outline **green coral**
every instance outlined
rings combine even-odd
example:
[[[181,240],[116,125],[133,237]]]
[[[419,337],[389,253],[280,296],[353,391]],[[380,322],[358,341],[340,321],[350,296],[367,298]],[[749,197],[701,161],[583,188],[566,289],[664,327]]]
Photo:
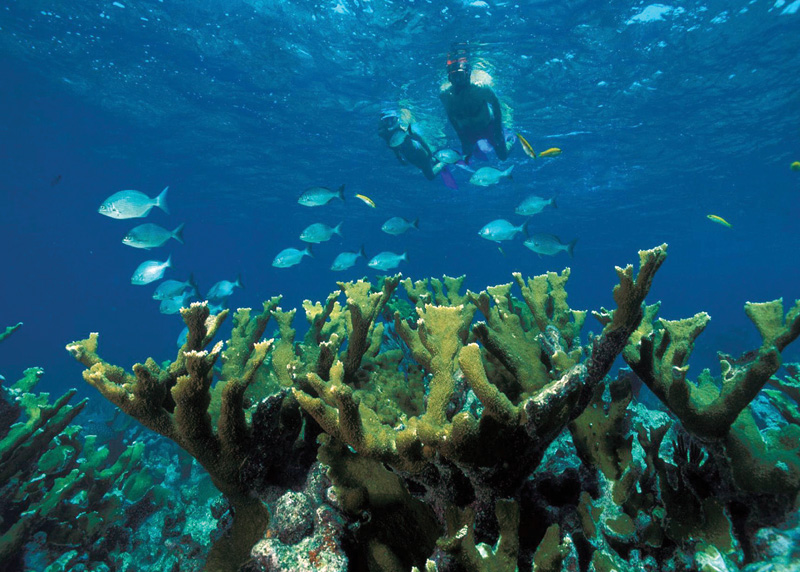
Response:
[[[371,561],[371,568],[388,572],[404,572],[414,564],[424,561],[435,547],[435,539],[441,535],[440,527],[431,508],[410,494],[401,478],[385,468],[380,462],[352,452],[339,440],[322,435],[318,458],[329,467],[328,474],[337,483],[336,490],[337,503],[345,512],[357,521],[365,514],[369,514],[368,522],[362,522],[354,534]]]
[[[800,425],[800,364],[794,363],[785,363],[783,365],[789,375],[781,377],[774,376],[769,379],[767,383],[772,389],[765,389],[764,391],[772,403],[788,423],[796,425]]]
[[[569,310],[563,289],[568,273],[545,276],[544,280],[519,281],[527,301],[522,305],[511,298],[511,284],[489,288],[481,294],[468,293],[461,305],[435,305],[426,301],[437,299],[436,291],[430,293],[425,282],[403,283],[416,305],[418,319],[414,325],[396,313],[393,326],[427,376],[427,390],[423,412],[403,416],[391,426],[363,399],[359,399],[341,361],[334,362],[326,378],[314,372],[307,373],[308,390],[298,386],[292,390],[300,405],[335,439],[346,444],[361,457],[379,461],[426,483],[443,503],[436,511],[446,511],[447,499],[478,498],[482,504],[502,502],[503,495],[516,495],[525,478],[535,469],[548,445],[572,420],[578,417],[643,315],[642,304],[654,273],[664,260],[665,247],[641,253],[641,270],[634,281],[631,267],[619,269],[620,283],[614,291],[619,309],[599,315],[606,327],[590,348],[581,347],[577,338],[585,313]],[[465,387],[480,401],[480,414],[458,407]],[[535,349],[524,354],[538,361],[531,367],[511,358],[522,346]],[[476,310],[482,312],[487,321],[470,328]],[[468,343],[471,333],[484,344]],[[440,295],[441,302],[451,300]]]
[[[516,570],[522,563],[544,571],[577,565],[578,538],[584,566],[591,570],[621,570],[661,556],[705,566],[715,558],[741,564],[742,550],[731,516],[731,503],[742,503],[755,493],[787,498],[800,489],[799,370],[789,368],[790,378],[774,379],[783,349],[800,334],[800,304],[784,315],[781,303],[748,304],[746,310],[762,335],[762,346],[744,359],[721,357],[722,377],[714,380],[706,371],[694,382],[687,380],[689,354],[709,318],[704,314],[678,321],[657,320],[658,304],[644,305],[655,274],[666,258],[666,245],[639,252],[639,269],[618,266],[613,309],[591,313],[602,325],[600,334],[581,339],[588,311],[571,309],[566,298],[570,269],[525,279],[517,272],[511,282],[463,293],[464,277],[413,281],[392,275],[377,282],[344,282],[322,302],[304,301],[302,308],[308,327],[300,339],[293,325],[297,310],[281,310],[278,297],[267,301],[260,313],[239,310],[227,350],[219,344],[207,351],[226,313],[211,317],[203,304],[182,311],[190,336],[174,361],[160,368],[151,359],[127,373],[99,359],[96,335],[69,348],[88,369],[83,376],[113,402],[148,426],[176,441],[203,465],[234,508],[233,551],[215,546],[208,568],[225,569],[221,559],[238,562],[264,526],[267,514],[239,472],[254,441],[251,403],[266,396],[275,410],[293,403],[295,424],[314,437],[321,428],[317,458],[327,467],[339,508],[352,520],[355,557],[370,570],[436,569],[434,559],[463,570]],[[545,454],[552,443],[572,442],[579,457],[581,479],[595,482],[588,490],[575,491],[565,507],[546,507],[520,524],[520,511],[537,485],[531,474],[558,460]],[[768,395],[787,423],[760,432],[748,405],[768,381]],[[650,411],[635,401],[631,381],[641,379],[673,414]],[[621,354],[633,370],[609,380],[608,373]],[[274,341],[258,342],[270,318],[278,325]],[[133,495],[148,484],[143,478],[127,478],[125,488]],[[55,468],[70,454],[66,448],[42,462]],[[744,517],[751,529],[764,520],[757,507]],[[213,388],[212,365],[222,360],[221,378]],[[267,436],[285,440],[279,424],[271,424]],[[395,294],[401,284],[409,301]]]
[[[135,497],[125,497],[125,483],[134,476],[139,468],[143,448],[141,444],[130,446],[121,453],[113,464],[107,464],[108,448],[96,446],[94,435],[81,439],[79,427],[71,425],[87,403],[86,398],[74,406],[68,404],[76,392],[73,388],[50,404],[48,394],[34,394],[33,390],[43,374],[42,368],[28,368],[20,380],[3,390],[9,398],[4,407],[17,410],[22,420],[3,429],[5,434],[0,441],[0,487],[3,491],[4,522],[0,526],[0,566],[4,569],[13,569],[24,553],[24,547],[37,531],[46,531],[48,544],[86,546],[96,541],[124,516],[120,509],[122,502],[135,502]]]
[[[498,541],[491,547],[481,544],[476,544],[474,526],[476,514],[473,508],[460,509],[451,505],[446,512],[447,532],[438,542],[439,547],[445,552],[453,556],[459,567],[467,572],[516,572],[519,547],[518,531],[520,518],[519,505],[514,501],[507,498],[496,501],[495,514],[499,529]]]
[[[748,303],[744,310],[762,335],[762,344],[753,357],[744,364],[734,364],[724,358],[720,361],[724,381],[721,388],[709,382],[693,384],[687,379],[688,361],[694,347],[695,340],[705,328],[710,318],[706,313],[700,313],[691,318],[677,321],[659,320],[658,324],[645,324],[641,327],[647,331],[626,347],[623,355],[633,370],[681,421],[688,431],[703,438],[718,439],[725,436],[736,419],[780,367],[782,350],[800,335],[800,300],[784,317],[782,300],[758,304]]]
[[[8,337],[22,326],[22,322],[18,322],[18,323],[12,326],[6,327],[3,332],[0,332],[0,341],[2,341]]]
[[[249,310],[240,310],[235,314],[232,339],[223,353],[221,341],[206,351],[227,314],[226,310],[212,317],[206,304],[196,303],[180,311],[188,327],[187,342],[179,351],[176,359],[163,369],[150,358],[143,364],[134,365],[132,374],[102,360],[97,353],[98,335],[67,345],[68,351],[87,368],[83,378],[122,410],[153,430],[174,441],[196,459],[208,472],[214,483],[232,505],[234,518],[230,534],[217,542],[209,555],[209,569],[225,570],[245,559],[252,545],[261,537],[268,523],[268,511],[261,501],[252,496],[240,477],[240,470],[248,455],[251,436],[244,408],[244,396],[272,345],[272,341],[259,341],[278,301],[266,302],[262,312],[253,316]],[[224,378],[220,383],[221,394],[218,415],[213,418],[209,411],[214,364],[221,358]]]
[[[569,537],[561,538],[560,529],[559,524],[553,524],[548,527],[542,540],[537,548],[533,558],[533,569],[539,572],[560,572],[565,560],[570,553],[572,546],[572,542]]]
[[[747,406],[781,367],[781,352],[800,335],[800,300],[784,315],[782,299],[770,302],[745,304],[745,311],[762,336],[762,346],[738,360],[720,353],[721,378],[718,382],[705,370],[694,383],[687,379],[689,360],[696,339],[711,319],[706,313],[700,313],[688,319],[673,321],[663,320],[653,321],[657,309],[648,312],[649,322],[644,322],[623,352],[625,360],[657,397],[675,414],[687,431],[703,439],[721,442],[738,486],[747,491],[794,494],[800,491],[800,426],[792,420],[786,427],[760,432]],[[791,421],[791,407],[783,407],[783,410]]]

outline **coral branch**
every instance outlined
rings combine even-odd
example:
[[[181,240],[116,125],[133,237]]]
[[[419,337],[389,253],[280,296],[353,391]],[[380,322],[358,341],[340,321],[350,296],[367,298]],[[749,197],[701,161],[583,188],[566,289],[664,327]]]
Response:
[[[401,276],[397,276],[385,278],[380,292],[370,293],[371,284],[362,280],[354,283],[338,283],[346,298],[347,308],[349,313],[348,328],[348,347],[343,360],[346,379],[352,379],[361,364],[361,361],[369,346],[368,339],[374,321],[388,301],[398,284]]]
[[[711,439],[718,439],[725,436],[740,413],[754,398],[781,365],[780,351],[800,335],[800,303],[796,303],[784,318],[782,300],[759,304],[747,303],[745,311],[760,332],[763,341],[761,347],[742,363],[734,363],[722,357],[723,383],[721,389],[708,379],[696,385],[687,380],[688,362],[696,340],[710,319],[706,313],[697,314],[693,318],[676,321],[658,320],[658,327],[645,326],[649,333],[638,338],[638,343],[632,343],[625,350],[624,357],[634,371],[681,421],[687,430],[700,437]]]
[[[0,342],[2,341],[19,329],[23,324],[22,322],[18,322],[16,325],[6,327],[3,332],[0,332]]]
[[[69,344],[66,348],[89,369],[84,372],[84,378],[124,411],[148,427],[173,440],[196,459],[208,472],[215,484],[232,504],[234,519],[230,535],[216,543],[209,557],[209,567],[224,570],[243,560],[268,524],[268,512],[260,501],[252,496],[240,476],[241,469],[248,456],[251,437],[244,414],[244,392],[250,384],[272,345],[271,341],[258,342],[279,302],[274,298],[264,304],[262,313],[253,317],[247,309],[237,311],[232,337],[226,352],[222,355],[223,342],[219,342],[209,351],[204,349],[214,337],[227,313],[211,316],[206,303],[196,303],[180,311],[189,329],[186,343],[179,351],[177,358],[164,370],[151,359],[133,366],[133,375],[103,361],[97,354],[97,334],[92,334],[89,339]],[[219,416],[215,420],[210,413],[211,391],[215,364],[221,355],[223,360],[223,384]]]

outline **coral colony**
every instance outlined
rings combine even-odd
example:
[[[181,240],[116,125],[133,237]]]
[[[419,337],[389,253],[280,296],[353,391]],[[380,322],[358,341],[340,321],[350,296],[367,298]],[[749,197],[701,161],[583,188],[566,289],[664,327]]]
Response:
[[[412,281],[398,276],[344,283],[323,302],[302,304],[308,326],[300,341],[294,323],[296,310],[281,310],[279,296],[266,301],[260,310],[238,309],[229,341],[215,340],[229,310],[212,314],[205,302],[180,310],[189,334],[174,361],[160,364],[150,358],[127,371],[101,359],[97,333],[66,347],[85,368],[84,379],[127,415],[176,444],[206,470],[223,499],[212,507],[205,542],[188,555],[191,534],[175,532],[166,551],[156,541],[204,500],[185,501],[197,480],[158,482],[140,443],[118,448],[113,459],[72,423],[85,402],[69,406],[72,391],[54,401],[31,393],[40,373],[31,369],[4,393],[1,443],[3,501],[0,561],[6,571],[37,558],[54,569],[135,569],[235,571],[297,570],[460,571],[764,570],[797,557],[797,505],[800,482],[800,367],[782,363],[781,352],[800,335],[800,301],[785,314],[782,302],[748,303],[744,310],[761,334],[762,345],[741,357],[719,354],[720,376],[703,371],[690,380],[688,363],[696,340],[710,319],[704,312],[677,322],[656,318],[660,305],[644,303],[654,277],[666,257],[666,245],[639,252],[640,268],[617,268],[616,309],[591,312],[602,330],[583,335],[586,313],[567,306],[568,270],[526,279],[516,272],[511,283],[461,293],[463,277]],[[120,532],[160,518],[148,544]],[[137,555],[139,566],[125,567],[123,554]],[[628,365],[609,376],[619,357]]]

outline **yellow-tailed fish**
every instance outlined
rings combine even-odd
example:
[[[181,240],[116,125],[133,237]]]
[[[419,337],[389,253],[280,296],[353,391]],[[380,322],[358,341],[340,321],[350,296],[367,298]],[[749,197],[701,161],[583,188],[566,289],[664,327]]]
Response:
[[[535,152],[530,144],[521,134],[517,133],[516,135],[519,140],[526,155],[530,157],[535,159],[537,156]]]
[[[355,197],[361,200],[369,206],[373,208],[377,208],[373,200],[366,196],[361,194],[356,194]]]
[[[800,171],[800,161],[796,161],[792,163],[791,162],[790,169],[793,171]]]
[[[732,228],[732,225],[720,216],[710,214],[706,216],[709,219],[720,224],[729,228]]]
[[[560,155],[562,151],[561,150],[560,148],[551,148],[539,153],[539,157],[550,157]]]

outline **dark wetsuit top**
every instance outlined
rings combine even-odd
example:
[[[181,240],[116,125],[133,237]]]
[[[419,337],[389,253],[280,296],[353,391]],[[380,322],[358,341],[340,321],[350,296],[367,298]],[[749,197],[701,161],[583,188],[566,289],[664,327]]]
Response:
[[[441,92],[440,97],[450,121],[457,133],[461,142],[463,154],[467,155],[471,154],[475,145],[479,139],[486,139],[491,143],[501,161],[507,157],[507,151],[503,134],[502,121],[502,113],[498,99],[490,87],[471,83],[458,91],[451,85]]]

